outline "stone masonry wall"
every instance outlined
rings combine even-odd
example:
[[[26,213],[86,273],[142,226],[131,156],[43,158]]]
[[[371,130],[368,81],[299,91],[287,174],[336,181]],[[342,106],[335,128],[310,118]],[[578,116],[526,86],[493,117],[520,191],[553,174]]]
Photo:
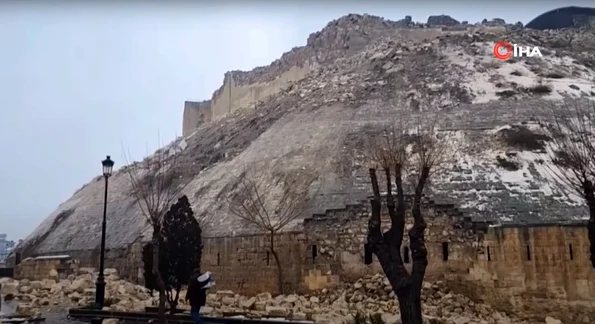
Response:
[[[333,273],[338,275],[341,280],[351,280],[359,278],[366,274],[382,273],[380,265],[374,256],[372,265],[364,265],[364,244],[366,239],[369,214],[367,206],[353,205],[345,209],[331,210],[324,215],[317,215],[305,223],[305,230],[312,244],[316,244],[319,253],[316,264],[332,264]],[[432,206],[428,204],[425,213],[428,226],[426,239],[429,261],[426,277],[432,281],[448,273],[465,273],[475,259],[478,242],[480,236],[464,226],[465,220],[455,212],[451,212],[448,208]],[[410,270],[411,256],[409,250],[408,236],[405,234],[402,251],[406,265]],[[390,220],[386,211],[383,211],[382,225],[385,230],[390,227]],[[412,218],[408,215],[406,221],[407,230],[412,226]]]
[[[49,278],[50,272],[54,269],[58,274],[58,279],[65,279],[71,274],[75,273],[79,266],[78,261],[73,259],[67,255],[62,255],[62,256],[31,258],[27,258],[19,263],[15,268],[15,274],[14,272],[15,279],[19,279],[40,280]]]
[[[204,123],[210,122],[212,119],[211,100],[207,101],[197,102],[187,101],[185,102],[183,116],[183,136],[187,136],[194,130]]]
[[[531,227],[489,227],[484,223],[473,223],[456,210],[453,206],[428,203],[425,210],[428,224],[427,241],[429,263],[426,279],[431,280],[443,279],[450,283],[454,289],[505,308],[523,309],[523,302],[541,300],[540,306],[551,307],[554,300],[568,307],[580,305],[594,306],[595,275],[588,259],[589,244],[584,226],[580,224],[570,226],[546,225]],[[350,281],[366,274],[381,273],[381,269],[375,258],[372,265],[364,265],[364,246],[367,229],[368,209],[367,205],[351,205],[344,209],[328,210],[326,214],[316,215],[304,222],[304,234],[290,234],[300,238],[292,241],[288,235],[281,242],[279,253],[284,256],[283,263],[288,269],[286,279],[288,285],[299,290],[315,290],[330,287],[342,281]],[[209,247],[203,257],[203,267],[218,274],[218,288],[252,294],[276,288],[274,263],[265,266],[266,237],[244,237],[209,239]],[[249,251],[248,246],[254,254],[248,261],[241,261],[238,256]],[[403,252],[408,252],[407,236],[404,237]],[[387,228],[390,223],[385,214],[382,225]],[[258,280],[254,280],[254,274],[261,274]]]
[[[364,264],[363,248],[367,229],[368,210],[366,205],[353,205],[343,209],[329,210],[326,214],[314,216],[304,222],[304,233],[288,233],[276,238],[276,244],[282,260],[285,284],[289,289],[299,291],[323,289],[335,285],[341,281],[354,280],[366,274],[382,272],[379,264],[375,261],[370,267]],[[276,269],[273,258],[267,253],[268,237],[259,235],[250,236],[209,238],[204,239],[202,270],[209,270],[216,274],[218,289],[227,289],[249,295],[267,291],[277,292]],[[445,208],[437,208],[429,204],[427,210],[429,229],[427,243],[431,265],[428,269],[428,278],[442,277],[446,273],[465,273],[471,267],[477,253],[477,234],[461,225],[465,221],[457,214],[450,216]],[[389,220],[384,218],[384,227],[389,226]],[[403,249],[408,249],[408,244],[406,240],[403,245]]]
[[[278,291],[276,263],[273,257],[268,251],[269,237],[262,235],[252,235],[239,237],[223,237],[203,238],[203,253],[201,265],[201,270],[214,272],[217,283],[217,288],[221,290],[232,290],[237,293],[252,294],[263,292],[270,292],[274,293]],[[284,284],[291,289],[301,290],[300,281],[302,271],[302,264],[306,261],[305,248],[305,237],[303,233],[285,233],[274,238],[275,248],[279,254],[284,276]]]
[[[488,288],[487,292],[492,295],[490,299],[503,299],[508,302],[506,296],[512,294],[516,296],[528,296],[539,299],[560,299],[572,301],[588,301],[595,302],[595,273],[589,260],[589,244],[586,227],[582,224],[574,225],[554,225],[534,227],[491,227],[481,243],[481,251],[477,260],[469,270],[469,280],[480,282]]]
[[[429,204],[425,212],[428,228],[426,234],[429,262],[426,276],[428,280],[445,279],[457,284],[463,281],[470,287],[465,293],[509,305],[513,299],[518,304],[523,298],[538,299],[562,299],[570,302],[579,301],[595,306],[595,273],[589,261],[589,242],[584,224],[563,225],[545,224],[532,227],[523,226],[513,227],[489,227],[482,223],[473,223],[451,206]],[[371,266],[364,265],[364,244],[367,231],[368,210],[365,206],[350,206],[343,210],[330,210],[324,215],[315,216],[305,223],[305,230],[311,243],[317,245],[318,253],[317,264],[331,264],[332,273],[338,275],[341,280],[347,280],[382,271],[375,257]],[[385,212],[381,223],[387,229],[390,223]],[[408,251],[408,238],[405,234],[402,253]],[[406,225],[410,229],[411,224],[409,216]]]
[[[36,278],[46,278],[49,271],[47,268],[55,268],[59,265],[70,260],[76,261],[77,267],[87,267],[99,269],[100,253],[99,249],[93,250],[72,250],[53,255],[35,256],[23,256],[25,259],[15,266],[15,274],[21,278],[26,278],[32,280],[39,280]],[[140,284],[144,283],[142,256],[142,243],[138,242],[123,248],[106,250],[105,259],[105,268],[116,268],[122,278]],[[61,256],[69,256],[65,259]]]

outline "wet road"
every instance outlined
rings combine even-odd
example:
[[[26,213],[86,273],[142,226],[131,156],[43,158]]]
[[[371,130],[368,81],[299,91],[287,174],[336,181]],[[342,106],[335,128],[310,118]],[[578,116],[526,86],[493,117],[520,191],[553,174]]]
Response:
[[[80,323],[85,323],[80,321],[68,320],[67,317],[67,309],[54,306],[45,306],[41,308],[41,313],[45,320],[45,321],[41,323],[51,324]],[[0,312],[0,314],[7,315],[14,314],[16,307],[16,303],[13,301],[5,302],[7,301],[2,301]]]

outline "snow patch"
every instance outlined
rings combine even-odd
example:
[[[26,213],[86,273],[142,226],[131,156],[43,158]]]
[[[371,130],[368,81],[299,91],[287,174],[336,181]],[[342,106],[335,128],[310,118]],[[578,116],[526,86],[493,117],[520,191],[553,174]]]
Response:
[[[480,55],[470,55],[460,48],[451,47],[446,49],[442,52],[452,64],[465,68],[470,73],[461,76],[466,80],[462,85],[474,95],[473,103],[484,103],[501,98],[497,93],[507,90],[518,92],[518,88],[531,88],[541,84],[550,87],[552,91],[547,94],[541,94],[545,99],[554,100],[561,100],[568,96],[575,97],[582,97],[594,91],[593,82],[595,78],[595,72],[574,63],[573,59],[569,57],[556,57],[549,55],[538,58],[515,58],[515,61],[501,61],[493,57],[494,42],[475,43],[479,48]],[[557,72],[558,76],[548,78],[553,72]],[[538,76],[534,71],[540,72]]]

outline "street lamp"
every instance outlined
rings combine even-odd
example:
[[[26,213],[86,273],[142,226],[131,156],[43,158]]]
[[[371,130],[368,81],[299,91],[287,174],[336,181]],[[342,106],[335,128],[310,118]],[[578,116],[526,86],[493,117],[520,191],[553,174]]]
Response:
[[[105,160],[102,161],[103,170],[103,174],[105,181],[104,207],[103,210],[102,233],[101,240],[100,261],[100,265],[99,274],[96,283],[96,291],[95,304],[98,309],[102,309],[104,304],[105,288],[104,267],[105,251],[106,229],[106,216],[107,206],[108,184],[108,179],[112,174],[113,167],[114,163],[108,154]]]

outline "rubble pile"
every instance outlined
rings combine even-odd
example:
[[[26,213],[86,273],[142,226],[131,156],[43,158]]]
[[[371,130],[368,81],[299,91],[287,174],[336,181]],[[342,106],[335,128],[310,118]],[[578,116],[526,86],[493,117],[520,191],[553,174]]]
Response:
[[[200,312],[207,316],[239,316],[251,318],[283,318],[302,321],[309,320],[319,323],[346,324],[354,322],[357,315],[367,316],[379,314],[386,324],[400,324],[399,307],[389,282],[384,276],[377,274],[364,277],[353,283],[345,283],[331,289],[325,289],[306,295],[289,294],[274,297],[269,293],[262,293],[252,297],[242,296],[231,291],[216,291],[207,295],[207,304]],[[27,317],[39,317],[41,306],[55,305],[62,307],[83,307],[90,306],[94,299],[96,274],[90,268],[81,268],[76,275],[71,275],[66,279],[58,279],[56,271],[50,272],[50,278],[39,281],[17,280],[6,278],[0,279],[2,286],[1,293],[6,300],[14,299],[18,303],[17,314]],[[424,317],[427,324],[528,324],[545,323],[511,317],[484,304],[475,303],[465,296],[451,292],[444,282],[438,281],[434,283],[424,283],[422,296]],[[119,279],[116,269],[106,269],[106,301],[105,310],[126,311],[144,311],[146,307],[156,306],[158,301],[157,293],[151,294],[146,288]],[[184,299],[186,291],[181,291],[179,309],[189,309]],[[558,320],[550,317],[544,322],[561,324]]]
[[[86,307],[91,305],[95,297],[95,282],[97,275],[92,268],[80,268],[77,274],[70,275],[65,279],[59,279],[56,271],[52,270],[48,278],[39,281],[21,280],[16,280],[8,278],[0,278],[1,290],[0,292],[6,301],[15,300],[17,304],[16,313],[22,316],[35,318],[40,316],[40,310],[42,306],[80,307]],[[144,287],[132,284],[119,278],[116,269],[106,269],[104,273],[106,277],[106,290],[105,295],[106,305],[105,309],[109,309],[117,311],[144,311],[146,306],[153,306],[157,304],[157,298],[151,295],[149,291]]]
[[[398,304],[389,282],[384,276],[378,274],[373,276],[367,276],[354,283],[347,283],[332,289],[324,289],[311,295],[280,295],[273,298],[270,293],[263,293],[253,297],[241,296],[230,291],[219,291],[208,296],[208,306],[202,311],[212,316],[280,317],[296,320],[312,320],[318,323],[326,323],[341,324],[354,323],[357,314],[368,316],[379,313],[383,321],[388,324],[400,323],[400,313]],[[513,317],[495,310],[488,305],[475,303],[466,297],[449,291],[444,282],[439,281],[434,283],[424,283],[422,298],[425,323],[433,324],[522,324],[545,323],[545,319],[537,322]],[[556,319],[549,317],[547,323],[558,323]]]

